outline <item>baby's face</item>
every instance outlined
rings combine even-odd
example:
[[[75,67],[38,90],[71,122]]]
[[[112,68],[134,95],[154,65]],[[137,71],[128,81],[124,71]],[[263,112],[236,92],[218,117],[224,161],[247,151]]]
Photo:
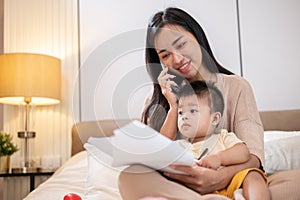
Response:
[[[189,138],[201,138],[205,139],[205,137],[208,132],[211,125],[212,117],[210,107],[209,107],[207,98],[203,98],[201,99],[199,98],[195,95],[191,95],[189,96],[183,97],[179,99],[178,112],[178,127],[182,135]]]

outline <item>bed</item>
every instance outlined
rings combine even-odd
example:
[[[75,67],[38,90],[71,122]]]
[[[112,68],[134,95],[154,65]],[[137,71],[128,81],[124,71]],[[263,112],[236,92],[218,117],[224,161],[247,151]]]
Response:
[[[121,199],[117,185],[118,176],[122,168],[116,168],[113,169],[97,161],[90,150],[88,154],[83,145],[89,136],[103,137],[112,135],[114,129],[129,122],[129,120],[102,120],[98,121],[81,122],[76,124],[72,127],[72,157],[59,168],[52,177],[50,177],[47,181],[40,185],[25,198],[25,200],[55,199],[60,200],[68,193],[74,193],[80,195],[83,199],[90,200],[103,199],[110,200],[116,200]],[[265,131],[265,145],[266,173],[271,174],[277,171],[289,169],[300,169],[300,158],[296,155],[300,150],[300,110],[286,110],[282,111],[268,111],[260,112]],[[101,128],[99,133],[99,124]]]

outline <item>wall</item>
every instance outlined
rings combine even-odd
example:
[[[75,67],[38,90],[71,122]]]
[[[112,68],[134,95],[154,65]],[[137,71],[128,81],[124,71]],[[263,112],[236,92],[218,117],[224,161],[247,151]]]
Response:
[[[259,110],[273,110],[296,109],[300,109],[300,93],[298,87],[300,84],[299,74],[300,70],[300,64],[299,60],[300,52],[300,1],[296,0],[266,0],[262,1],[256,0],[250,1],[240,1],[240,13],[241,29],[242,51],[244,75],[251,83],[255,92]]]
[[[32,119],[34,120],[32,129],[36,132],[36,138],[30,141],[31,149],[30,154],[34,160],[38,162],[41,157],[49,163],[42,164],[50,166],[56,162],[64,163],[70,157],[71,131],[71,127],[74,121],[73,119],[78,117],[78,88],[75,87],[75,83],[78,76],[78,40],[77,1],[71,0],[54,0],[50,1],[46,0],[5,0],[4,35],[4,53],[15,52],[30,52],[51,55],[61,59],[62,66],[62,83],[61,104],[53,106],[36,107]],[[22,148],[23,140],[17,138],[17,131],[23,128],[23,123],[21,120],[18,106],[4,106],[4,129],[8,132],[13,133],[15,142]],[[22,150],[12,156],[12,166],[17,167],[21,164]]]
[[[3,19],[4,13],[4,0],[0,0],[0,54],[4,53],[3,52],[3,33],[4,27],[3,23],[4,17]],[[3,105],[0,104],[0,130],[3,130]],[[3,178],[1,178],[0,181],[0,200],[4,199],[3,198]]]
[[[145,71],[143,50],[145,34],[144,30],[150,17],[157,11],[172,5],[180,7],[186,10],[196,18],[204,28],[217,59],[227,68],[238,74],[242,74],[250,83],[253,87],[259,110],[273,110],[300,109],[300,93],[295,89],[295,85],[300,85],[298,60],[300,49],[299,41],[300,25],[300,1],[294,0],[267,0],[262,2],[257,0],[253,1],[238,0],[226,1],[219,0],[207,1],[162,1],[158,0],[144,1],[132,0],[109,4],[102,0],[80,1],[81,76],[81,120],[88,120],[110,118],[123,118],[130,117],[135,118],[140,116],[144,98],[150,89],[151,84]]]
[[[238,74],[240,74],[240,68],[237,23],[236,5],[234,0],[225,1],[219,0],[210,0],[212,1],[200,0],[187,1],[153,0],[141,1],[137,0],[119,1],[118,3],[108,2],[102,0],[91,0],[87,1],[80,1],[80,33],[81,67],[81,119],[84,121],[89,120],[111,118],[140,118],[142,107],[145,98],[148,94],[152,84],[145,70],[144,62],[145,30],[148,21],[154,13],[169,6],[177,6],[186,10],[204,25],[203,26],[213,49],[219,61],[228,68]]]
[[[0,0],[0,54],[4,53],[3,52],[3,40],[4,24],[4,0]],[[3,130],[3,105],[0,104],[0,130]]]
[[[4,53],[3,52],[3,40],[4,24],[4,0],[0,0],[0,54]]]

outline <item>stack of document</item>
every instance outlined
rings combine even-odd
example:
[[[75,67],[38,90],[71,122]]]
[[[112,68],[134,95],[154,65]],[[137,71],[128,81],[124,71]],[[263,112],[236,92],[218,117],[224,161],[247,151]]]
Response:
[[[158,170],[175,173],[184,173],[168,167],[173,164],[180,165],[194,166],[195,162],[193,155],[189,150],[183,147],[178,143],[171,140],[161,134],[148,126],[136,120],[120,128],[114,130],[114,135],[110,137],[104,137],[100,138],[90,137],[84,147],[89,151],[93,150],[92,154],[97,157],[98,160],[107,164],[113,167],[119,167],[136,164],[139,164],[147,166],[155,170]],[[99,152],[95,152],[95,148],[90,148],[91,145],[98,148]]]

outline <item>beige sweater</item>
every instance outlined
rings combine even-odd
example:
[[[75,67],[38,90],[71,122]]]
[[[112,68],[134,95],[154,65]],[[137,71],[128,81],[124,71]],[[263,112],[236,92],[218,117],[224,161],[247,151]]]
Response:
[[[260,160],[263,167],[264,167],[264,157],[263,126],[260,118],[255,99],[252,88],[248,82],[243,78],[239,76],[235,75],[230,75],[218,74],[218,80],[216,85],[222,92],[224,97],[225,105],[225,111],[223,117],[224,128],[230,132],[234,132],[238,138],[244,141],[247,145],[249,149],[250,153],[256,155]]]

